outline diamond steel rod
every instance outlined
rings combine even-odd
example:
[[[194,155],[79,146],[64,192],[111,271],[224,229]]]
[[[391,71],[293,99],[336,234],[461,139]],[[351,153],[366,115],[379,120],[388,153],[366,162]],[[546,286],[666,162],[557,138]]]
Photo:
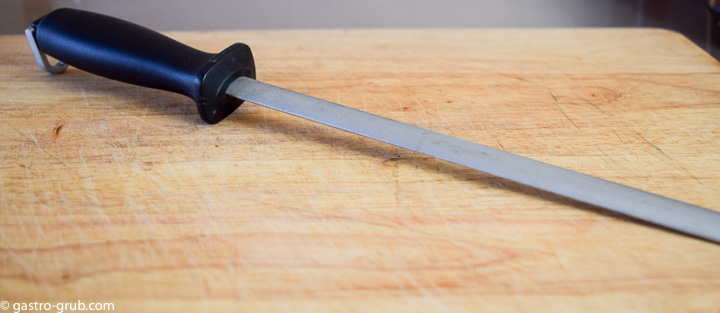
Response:
[[[720,213],[694,205],[534,160],[507,152],[366,112],[261,82],[247,77],[237,78],[228,88],[226,94],[250,102],[299,117],[454,163],[600,207],[672,229],[720,243]]]

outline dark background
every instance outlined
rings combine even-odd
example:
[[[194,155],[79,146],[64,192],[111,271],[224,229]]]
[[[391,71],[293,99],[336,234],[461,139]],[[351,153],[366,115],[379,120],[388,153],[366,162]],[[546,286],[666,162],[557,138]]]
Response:
[[[373,0],[351,1],[311,0],[276,0],[272,1],[256,0],[124,0],[1,0],[0,5],[0,34],[21,34],[30,22],[57,7],[71,7],[99,12],[129,20],[160,31],[181,30],[259,29],[300,28],[453,28],[522,27],[662,27],[680,32],[717,58],[720,54],[720,40],[713,39],[720,28],[710,9],[716,1],[700,0],[442,0]]]

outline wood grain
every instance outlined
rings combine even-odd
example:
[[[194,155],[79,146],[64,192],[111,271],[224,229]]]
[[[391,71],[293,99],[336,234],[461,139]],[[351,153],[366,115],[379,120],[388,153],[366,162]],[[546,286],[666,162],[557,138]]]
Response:
[[[41,72],[22,36],[0,36],[0,300],[15,302],[108,301],[120,312],[301,312],[720,312],[720,247],[543,192],[249,104],[216,126],[203,125],[192,102],[181,96],[110,81],[72,68],[57,77]],[[238,40],[253,47],[261,80],[332,101],[720,211],[720,64],[677,33],[655,29],[525,29],[521,30],[328,30],[171,33],[172,37],[207,51],[218,51]]]

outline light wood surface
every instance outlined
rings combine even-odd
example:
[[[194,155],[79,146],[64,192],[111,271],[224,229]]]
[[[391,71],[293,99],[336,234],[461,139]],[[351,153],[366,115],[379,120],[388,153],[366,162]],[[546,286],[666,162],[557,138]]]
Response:
[[[217,125],[203,124],[189,98],[111,81],[71,68],[63,75],[49,75],[38,69],[23,36],[0,36],[0,299],[11,302],[113,302],[119,312],[720,312],[720,245],[684,236],[484,174],[248,104]],[[720,64],[677,33],[654,29],[517,30],[367,30],[243,31],[203,33],[170,33],[173,38],[214,53],[239,40],[253,47],[260,80],[384,116],[720,211]]]

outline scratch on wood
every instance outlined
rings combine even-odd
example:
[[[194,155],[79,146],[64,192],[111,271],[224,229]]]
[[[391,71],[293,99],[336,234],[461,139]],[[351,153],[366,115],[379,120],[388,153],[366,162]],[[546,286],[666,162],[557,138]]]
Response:
[[[396,161],[400,159],[400,155],[398,153],[398,157],[394,159],[395,164],[394,168],[395,182],[395,202],[399,204],[399,195],[400,191],[399,186],[399,162]]]
[[[606,157],[610,159],[612,158],[603,150],[599,147],[598,146],[598,150]]]
[[[615,159],[612,157],[601,148],[599,147],[597,147],[600,152],[604,155],[604,158],[601,158],[605,164],[611,165],[612,163],[616,163]]]
[[[531,83],[533,82],[531,82],[525,78],[518,76],[511,76],[514,78],[521,81]]]
[[[556,103],[555,105],[558,109],[566,118],[573,126],[574,128],[578,129],[577,125],[576,125],[570,117],[564,112],[560,106]]]
[[[63,127],[64,126],[62,122],[60,122],[53,128],[52,133],[55,138],[56,138],[60,135],[59,134]]]
[[[551,96],[555,102],[558,102],[558,100],[556,96],[554,95],[552,91],[549,91],[549,92]]]
[[[268,134],[268,128],[264,126],[268,124],[267,113],[268,109],[264,108],[263,107],[261,111],[263,115],[263,126],[262,128],[264,133]]]
[[[439,120],[441,124],[442,127],[447,131],[448,129],[445,123],[445,119],[442,115],[441,109],[440,108],[439,103],[436,102],[436,110],[438,114]]]
[[[86,107],[87,108],[89,109],[89,104],[88,102],[83,88],[81,87],[80,89],[82,97],[83,97],[83,100]]]
[[[690,177],[702,185],[704,185],[701,181],[681,164],[666,153],[638,132],[635,132],[640,138],[653,148],[655,149],[668,159],[672,161],[671,165],[675,165],[681,170],[687,174]]]
[[[613,129],[612,131],[618,139],[618,140],[624,144],[626,144],[626,143],[622,138],[617,132],[617,131]]]
[[[29,142],[31,142],[35,144],[37,148],[51,157],[57,159],[57,157],[43,149],[35,136],[31,135],[33,134],[26,135],[21,132],[16,128],[12,125],[8,123],[5,123],[23,137]]]
[[[122,112],[120,112],[121,115],[135,119],[139,121],[157,128],[169,133],[171,132],[170,130],[166,128],[152,123],[145,120],[129,114]]]
[[[499,179],[494,179],[492,180],[494,185],[500,188],[500,189],[507,190],[508,188],[501,183]]]
[[[608,115],[612,116],[614,115],[608,112],[603,110],[592,102],[586,99],[583,99],[584,101],[599,111],[603,113]]]
[[[659,152],[666,157],[671,160],[673,160],[672,158],[659,148],[643,136],[638,132],[635,133],[644,141],[653,148],[657,150]]]

